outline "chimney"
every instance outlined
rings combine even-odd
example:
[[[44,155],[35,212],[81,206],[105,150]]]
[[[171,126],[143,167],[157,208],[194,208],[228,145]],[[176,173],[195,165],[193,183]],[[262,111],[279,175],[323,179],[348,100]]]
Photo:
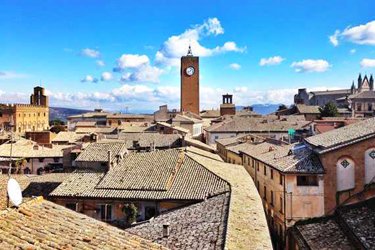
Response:
[[[167,224],[163,224],[163,237],[169,237],[170,233],[170,227],[169,226],[171,225]]]
[[[108,152],[107,156],[108,155],[107,159],[107,163],[108,171],[110,170],[111,166],[111,158],[112,154],[110,150],[108,150],[107,154]]]

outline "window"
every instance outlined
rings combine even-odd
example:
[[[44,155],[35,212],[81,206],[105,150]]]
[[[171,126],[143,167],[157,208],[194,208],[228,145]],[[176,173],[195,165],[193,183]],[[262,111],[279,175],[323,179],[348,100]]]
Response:
[[[280,196],[280,213],[284,213],[283,208],[284,203],[283,205],[283,199],[281,195]]]
[[[273,169],[271,169],[270,176],[271,174],[271,179],[273,179]]]
[[[357,111],[361,111],[362,109],[361,103],[358,103],[357,106]]]
[[[145,207],[145,220],[146,220],[150,219],[156,215],[156,208],[154,207]]]
[[[264,166],[264,174],[266,177],[267,173],[267,168],[268,167]]]
[[[268,187],[264,186],[264,195],[263,196],[264,200],[268,201],[267,200],[267,188]]]
[[[65,207],[74,211],[77,211],[77,203],[68,203],[64,206],[67,206]]]
[[[121,125],[121,120],[118,120],[118,125]]]
[[[41,162],[41,164],[44,160],[44,158],[39,158],[39,162]]]
[[[55,163],[58,163],[59,162],[59,158],[58,157],[54,157],[53,159]]]
[[[368,111],[372,111],[372,103],[368,103]]]
[[[282,177],[281,173],[279,173],[279,181],[280,185],[283,185],[283,175]]]
[[[256,166],[258,172],[259,170],[259,162],[256,162]]]
[[[252,159],[252,167],[253,169],[255,165],[255,161],[256,160]]]
[[[318,180],[317,176],[297,176],[297,186],[318,186]]]
[[[271,191],[271,202],[270,203],[273,207],[274,203],[274,199],[273,198],[274,194],[272,190]]]
[[[98,210],[99,210],[100,218],[101,220],[106,221],[112,220],[112,205],[108,204],[101,204],[103,205],[99,205]]]

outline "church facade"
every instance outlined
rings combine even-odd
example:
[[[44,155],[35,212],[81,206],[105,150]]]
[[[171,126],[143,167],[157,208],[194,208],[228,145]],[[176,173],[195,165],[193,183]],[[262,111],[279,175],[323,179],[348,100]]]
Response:
[[[368,78],[366,74],[363,78],[360,73],[355,86],[354,80],[350,89],[331,90],[323,91],[317,91],[307,92],[306,88],[299,89],[297,94],[294,97],[294,104],[303,104],[313,106],[323,106],[329,102],[333,102],[340,108],[350,108],[353,117],[366,117],[375,115],[375,101],[374,80],[372,75]]]

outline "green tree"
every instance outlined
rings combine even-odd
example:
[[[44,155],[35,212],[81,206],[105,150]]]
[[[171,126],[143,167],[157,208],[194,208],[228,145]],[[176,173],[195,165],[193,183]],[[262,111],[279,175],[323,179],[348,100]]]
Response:
[[[127,224],[130,225],[135,222],[136,222],[136,220],[138,212],[137,207],[132,203],[128,204],[124,204],[124,206],[122,210],[125,214],[125,219]]]
[[[58,133],[61,131],[66,131],[66,127],[63,125],[55,125],[51,127],[50,130],[52,132],[57,134]]]
[[[58,119],[51,120],[50,122],[50,126],[63,125],[65,125],[65,122],[60,119],[56,118]]]
[[[338,110],[336,104],[332,102],[328,102],[328,103],[323,106],[324,107],[319,107],[319,110],[321,114],[321,117],[337,117],[339,115]]]
[[[282,104],[280,105],[279,106],[277,111],[279,111],[284,110],[289,108],[284,104]]]

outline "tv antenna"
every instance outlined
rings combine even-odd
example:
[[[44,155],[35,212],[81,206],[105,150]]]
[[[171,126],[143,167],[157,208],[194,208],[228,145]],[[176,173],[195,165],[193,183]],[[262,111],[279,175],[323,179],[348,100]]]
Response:
[[[10,142],[10,158],[8,174],[7,193],[8,203],[8,208],[9,206],[9,201],[13,203],[14,206],[18,207],[22,202],[22,192],[19,183],[13,178],[11,178],[12,161],[13,141],[13,126],[14,128],[13,120],[13,116],[11,116],[11,120],[9,125],[11,133]]]

